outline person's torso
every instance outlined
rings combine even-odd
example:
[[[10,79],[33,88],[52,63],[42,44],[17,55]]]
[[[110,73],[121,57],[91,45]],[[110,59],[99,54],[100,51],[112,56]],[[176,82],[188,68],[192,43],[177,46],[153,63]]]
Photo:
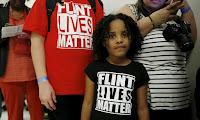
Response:
[[[31,54],[18,53],[17,54],[16,49],[23,49],[21,50],[25,49],[20,47],[25,47],[29,49],[29,47],[26,43],[30,42],[30,37],[28,37],[30,35],[24,34],[20,34],[22,35],[18,35],[9,38],[9,46],[7,62],[6,70],[4,76],[3,75],[0,79],[3,82],[17,82],[28,81],[36,79],[35,74],[35,73],[31,57]],[[18,20],[13,17],[12,12],[9,8],[10,11],[9,18],[9,24],[13,25],[14,26],[18,26],[24,24],[24,22],[26,18],[27,14],[25,9],[21,16]],[[28,36],[27,37],[26,41],[25,39],[19,39],[24,36]]]
[[[142,49],[139,54],[135,56],[135,60],[142,63],[145,67],[146,68],[150,78],[149,84],[148,97],[148,101],[150,104],[152,109],[157,110],[167,109],[168,110],[175,110],[179,109],[186,108],[190,102],[190,85],[186,70],[186,54],[185,52],[181,52],[180,48],[178,47],[175,40],[169,41],[166,40],[163,35],[163,31],[166,27],[166,24],[162,24],[151,31],[144,37],[144,41],[142,41]],[[139,16],[136,8],[134,8],[134,5],[129,5],[130,9],[131,7],[133,12],[137,18],[141,19],[145,17],[139,11]]]
[[[137,120],[137,110],[136,93],[138,86],[138,84],[142,81],[141,72],[141,67],[142,66],[137,63],[133,62],[126,66],[118,66],[111,64],[106,61],[100,61],[102,62],[97,62],[96,69],[96,70],[90,72],[94,72],[95,75],[96,73],[96,79],[94,80],[95,84],[94,98],[92,110],[91,117],[92,120],[132,120],[132,119]]]
[[[87,65],[91,62],[92,58],[92,35],[95,25],[95,15],[91,6],[87,0],[75,0],[71,1],[69,0],[65,0],[62,6],[58,2],[51,17],[51,24],[50,31],[47,36],[45,44],[45,51],[47,67],[47,72],[50,83],[52,84],[57,94],[84,94],[84,87],[85,77],[84,70]],[[97,10],[98,8],[100,6],[97,6]]]

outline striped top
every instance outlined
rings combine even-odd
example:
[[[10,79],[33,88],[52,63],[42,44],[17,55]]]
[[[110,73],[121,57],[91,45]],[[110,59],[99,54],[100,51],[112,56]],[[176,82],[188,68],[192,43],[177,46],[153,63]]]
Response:
[[[135,61],[137,61],[143,64],[147,70],[148,73],[150,78],[148,90],[148,102],[153,110],[176,110],[186,108],[189,106],[191,98],[190,91],[190,84],[186,71],[186,54],[185,52],[181,52],[174,41],[166,41],[162,33],[166,26],[166,24],[164,24],[154,29],[145,36],[142,45],[142,49],[140,52],[140,54],[135,57]],[[137,8],[133,5],[128,5],[131,9],[135,16],[138,20],[143,18],[145,17],[140,13],[138,13]],[[138,14],[141,14],[141,15],[138,16]]]
[[[4,75],[5,76],[0,77],[0,82],[21,82],[35,80],[36,78],[34,69],[32,61],[31,54],[16,53],[15,51],[16,45],[19,45],[16,42],[17,37],[10,37],[9,40],[9,47],[7,63],[6,69]],[[10,15],[9,13],[9,23],[13,25],[19,25],[23,24],[25,20],[27,15],[26,14],[26,10],[24,10],[24,12],[19,20],[16,20],[11,13]],[[25,41],[20,41],[23,42]]]

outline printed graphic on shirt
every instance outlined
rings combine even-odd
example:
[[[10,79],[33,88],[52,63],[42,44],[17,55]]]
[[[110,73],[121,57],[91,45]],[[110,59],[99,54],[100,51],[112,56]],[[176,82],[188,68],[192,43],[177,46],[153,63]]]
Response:
[[[92,49],[92,38],[93,26],[93,22],[90,11],[92,10],[91,5],[74,3],[72,2],[64,2],[64,5],[58,4],[57,19],[58,37],[57,44],[57,48],[62,49]]]
[[[132,98],[131,94],[134,89],[135,77],[135,76],[127,74],[122,73],[108,72],[97,72],[98,82],[97,97],[95,110],[103,112],[112,114],[125,115],[131,115],[132,104],[131,102]]]

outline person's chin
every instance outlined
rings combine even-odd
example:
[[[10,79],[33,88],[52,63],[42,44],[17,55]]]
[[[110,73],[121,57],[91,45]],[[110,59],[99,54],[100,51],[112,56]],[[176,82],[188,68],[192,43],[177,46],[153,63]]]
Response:
[[[152,11],[156,11],[160,9],[161,7],[158,5],[153,5],[152,7]]]

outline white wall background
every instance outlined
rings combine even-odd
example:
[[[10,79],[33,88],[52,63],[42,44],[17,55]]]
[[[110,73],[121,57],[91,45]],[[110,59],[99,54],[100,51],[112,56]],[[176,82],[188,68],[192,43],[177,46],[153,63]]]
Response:
[[[133,4],[137,2],[137,0],[100,0],[102,1],[104,5],[104,9],[105,15],[107,15],[111,13],[114,14],[118,9],[127,4]]]
[[[188,61],[187,68],[188,74],[191,82],[192,96],[192,112],[193,116],[192,120],[197,120],[196,115],[195,117],[196,112],[195,114],[196,111],[194,105],[195,107],[194,98],[194,91],[196,84],[196,74],[197,70],[200,66],[200,31],[200,9],[199,4],[200,6],[200,0],[187,0],[191,7],[194,13],[197,26],[197,40],[195,44],[195,48],[193,49],[189,59]],[[134,3],[133,4],[137,2],[137,0],[102,0],[102,1],[104,4],[104,9],[105,15],[108,15],[110,13],[115,13],[118,9],[127,4],[132,3]]]

